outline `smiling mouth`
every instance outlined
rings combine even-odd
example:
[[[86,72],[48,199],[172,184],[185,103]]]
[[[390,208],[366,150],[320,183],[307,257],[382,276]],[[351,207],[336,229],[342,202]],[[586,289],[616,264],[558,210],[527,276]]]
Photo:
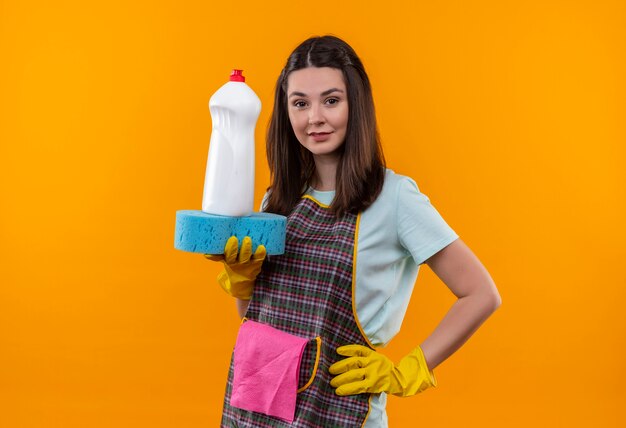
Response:
[[[314,132],[307,135],[313,136],[324,135],[326,135],[332,133],[330,132]]]

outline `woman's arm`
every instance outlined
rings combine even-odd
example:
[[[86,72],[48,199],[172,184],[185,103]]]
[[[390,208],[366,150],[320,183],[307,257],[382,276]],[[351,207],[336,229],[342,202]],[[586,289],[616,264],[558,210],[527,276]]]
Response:
[[[480,261],[460,238],[452,243],[428,259],[426,263],[433,271],[448,287],[458,299],[429,337],[420,345],[424,354],[429,369],[433,369],[445,360],[463,345],[480,326],[501,304],[501,298],[491,277]]]
[[[240,318],[241,319],[244,317],[247,311],[249,304],[250,301],[248,300],[236,299],[237,307],[237,311]]]

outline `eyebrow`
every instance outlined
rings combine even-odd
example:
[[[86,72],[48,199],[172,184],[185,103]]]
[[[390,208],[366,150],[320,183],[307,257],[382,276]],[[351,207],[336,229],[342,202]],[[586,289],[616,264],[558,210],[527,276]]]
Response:
[[[332,88],[325,91],[320,94],[321,96],[325,96],[330,94],[334,92],[339,92],[343,93],[344,91],[340,89],[336,88]],[[306,97],[307,95],[301,92],[296,92],[294,91],[289,95],[289,99],[290,98],[294,96],[301,96]]]

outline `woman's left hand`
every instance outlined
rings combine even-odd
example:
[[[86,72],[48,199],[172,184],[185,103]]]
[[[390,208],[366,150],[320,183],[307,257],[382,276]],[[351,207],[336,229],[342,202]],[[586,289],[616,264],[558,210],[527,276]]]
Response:
[[[428,369],[422,350],[419,346],[401,360],[397,367],[385,356],[367,347],[355,344],[338,347],[336,353],[349,357],[335,363],[329,367],[329,372],[335,376],[330,383],[336,390],[336,395],[350,395],[364,393],[374,393],[385,392],[399,396],[409,396],[414,395],[428,388],[436,385],[436,380],[433,372]]]

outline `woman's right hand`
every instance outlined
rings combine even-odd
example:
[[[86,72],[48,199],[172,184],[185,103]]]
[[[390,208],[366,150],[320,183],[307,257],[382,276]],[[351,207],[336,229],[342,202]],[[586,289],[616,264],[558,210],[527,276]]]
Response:
[[[240,252],[238,249],[238,240],[236,236],[231,236],[225,245],[224,254],[216,255],[205,254],[206,259],[214,261],[221,261],[224,265],[224,269],[217,277],[218,282],[225,291],[232,296],[244,300],[250,300],[252,296],[255,280],[261,270],[262,265],[266,255],[266,248],[260,244],[252,255],[252,240],[247,236],[243,239]]]

